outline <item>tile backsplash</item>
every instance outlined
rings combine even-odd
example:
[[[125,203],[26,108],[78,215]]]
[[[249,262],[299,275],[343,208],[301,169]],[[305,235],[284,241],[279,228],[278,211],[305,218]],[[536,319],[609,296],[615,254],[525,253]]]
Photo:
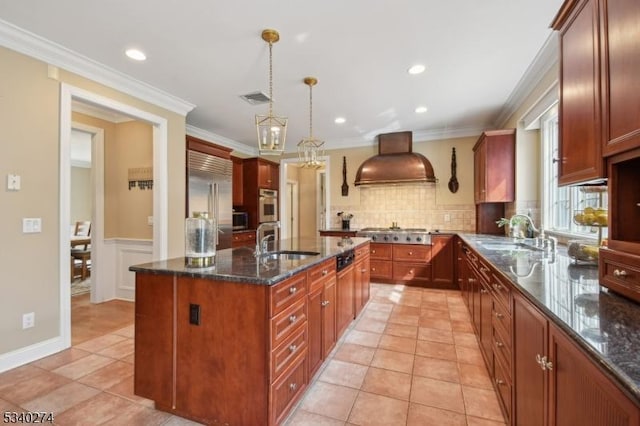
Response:
[[[341,226],[340,218],[336,214],[341,211],[353,214],[350,228],[357,229],[368,227],[390,227],[394,221],[402,228],[420,228],[474,232],[475,228],[475,204],[451,205],[437,205],[437,188],[433,186],[406,185],[408,186],[384,186],[360,188],[360,205],[349,205],[331,206],[331,226],[337,228]]]

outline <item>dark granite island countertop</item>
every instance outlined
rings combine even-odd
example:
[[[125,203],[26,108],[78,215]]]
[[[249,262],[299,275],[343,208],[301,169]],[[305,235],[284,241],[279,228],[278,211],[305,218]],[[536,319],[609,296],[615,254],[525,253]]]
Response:
[[[618,295],[599,285],[597,265],[576,264],[566,253],[566,247],[560,246],[553,256],[524,251],[496,250],[498,244],[513,243],[514,239],[498,236],[460,233],[460,237],[507,277],[522,294],[549,317],[552,322],[563,330],[620,384],[640,405],[640,305]]]
[[[186,266],[184,257],[163,260],[131,266],[129,271],[159,274],[174,274],[183,276],[207,278],[217,280],[264,285],[273,285],[295,274],[332,257],[361,245],[370,242],[368,238],[315,237],[309,238],[285,239],[269,244],[269,251],[293,250],[300,251],[318,252],[320,254],[302,259],[270,259],[264,256],[259,258],[254,256],[254,247],[240,247],[216,251],[215,266],[207,268],[195,268]]]

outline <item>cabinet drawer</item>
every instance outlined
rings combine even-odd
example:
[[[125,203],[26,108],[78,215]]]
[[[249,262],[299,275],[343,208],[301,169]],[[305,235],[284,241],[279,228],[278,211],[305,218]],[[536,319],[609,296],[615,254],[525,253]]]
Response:
[[[371,278],[379,278],[392,279],[392,262],[385,260],[375,260],[371,257],[370,264],[370,272]]]
[[[393,259],[395,262],[400,261],[423,262],[429,263],[431,259],[431,246],[403,245],[393,245]]]
[[[305,297],[307,293],[306,282],[307,284],[306,274],[302,273],[294,276],[272,287],[270,293],[270,316],[272,317],[280,312],[289,306],[294,302]]]
[[[498,327],[493,327],[492,331],[493,351],[494,357],[498,357],[505,368],[505,373],[509,379],[512,375],[510,374],[511,368],[511,343],[510,339],[503,335],[502,330]]]
[[[235,242],[255,242],[255,232],[236,232],[238,233],[233,233],[232,237],[232,241]]]
[[[477,265],[478,271],[482,277],[483,278],[484,278],[486,282],[491,282],[492,276],[491,270],[482,260],[478,260]]]
[[[494,355],[494,382],[499,398],[498,398],[502,407],[505,416],[506,424],[511,424],[512,410],[512,401],[511,397],[512,393],[512,384],[508,374],[505,373],[506,369]]]
[[[304,391],[308,382],[307,371],[307,363],[306,356],[300,355],[294,362],[291,368],[284,373],[278,380],[271,385],[271,424],[276,425],[280,423],[291,407]],[[253,390],[247,389],[247,393]]]
[[[370,246],[370,255],[371,259],[382,260],[392,260],[392,246],[389,244],[382,244],[372,243]]]
[[[609,288],[609,289],[634,300],[640,303],[640,256],[637,256],[608,249],[600,249],[599,254],[599,278],[600,284]]]
[[[319,287],[324,285],[325,279],[335,276],[336,272],[336,258],[331,258],[309,269],[307,273],[308,275],[308,286],[310,294]]]
[[[271,319],[271,348],[275,348],[281,344],[299,325],[306,321],[307,317],[306,306],[306,297],[294,303]]]
[[[370,254],[370,247],[369,243],[364,245],[356,248],[355,251],[355,256],[356,260],[357,260]]]
[[[492,323],[494,328],[499,328],[506,341],[511,342],[512,333],[511,332],[511,317],[508,313],[503,305],[494,299],[492,303]]]
[[[307,333],[307,327],[302,325],[296,330],[275,349],[272,351],[271,358],[271,367],[270,376],[272,382],[284,371],[288,368],[299,355],[307,350],[307,344],[308,340]]]
[[[490,282],[493,292],[495,296],[502,304],[506,311],[510,316],[511,312],[511,287],[499,278],[494,274],[491,274],[491,278]]]
[[[393,267],[393,280],[410,281],[418,281],[429,282],[431,279],[431,265],[423,263],[415,263],[401,262],[403,263],[394,262]]]

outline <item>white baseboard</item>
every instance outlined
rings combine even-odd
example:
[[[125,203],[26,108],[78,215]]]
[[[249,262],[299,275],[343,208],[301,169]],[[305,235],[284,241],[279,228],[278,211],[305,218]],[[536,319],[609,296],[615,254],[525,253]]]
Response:
[[[68,348],[64,345],[62,337],[60,336],[43,341],[0,355],[0,373],[37,360],[56,353]]]

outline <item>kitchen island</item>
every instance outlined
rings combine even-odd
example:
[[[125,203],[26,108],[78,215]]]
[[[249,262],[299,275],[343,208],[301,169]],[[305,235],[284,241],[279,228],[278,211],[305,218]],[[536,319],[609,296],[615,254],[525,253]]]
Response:
[[[579,264],[569,257],[563,245],[554,254],[535,249],[533,240],[518,240],[496,236],[461,233],[460,238],[458,264],[459,283],[470,312],[484,357],[509,424],[535,424],[640,425],[640,305],[616,294],[599,285],[597,265]]]
[[[363,238],[318,237],[284,240],[269,248],[269,253],[256,258],[251,247],[242,247],[217,251],[214,268],[187,268],[184,257],[131,266],[130,270],[136,272],[135,359],[134,393],[155,401],[155,408],[208,424],[279,424],[303,393],[310,379],[338,340],[344,321],[351,322],[369,298],[368,271],[369,239]]]

